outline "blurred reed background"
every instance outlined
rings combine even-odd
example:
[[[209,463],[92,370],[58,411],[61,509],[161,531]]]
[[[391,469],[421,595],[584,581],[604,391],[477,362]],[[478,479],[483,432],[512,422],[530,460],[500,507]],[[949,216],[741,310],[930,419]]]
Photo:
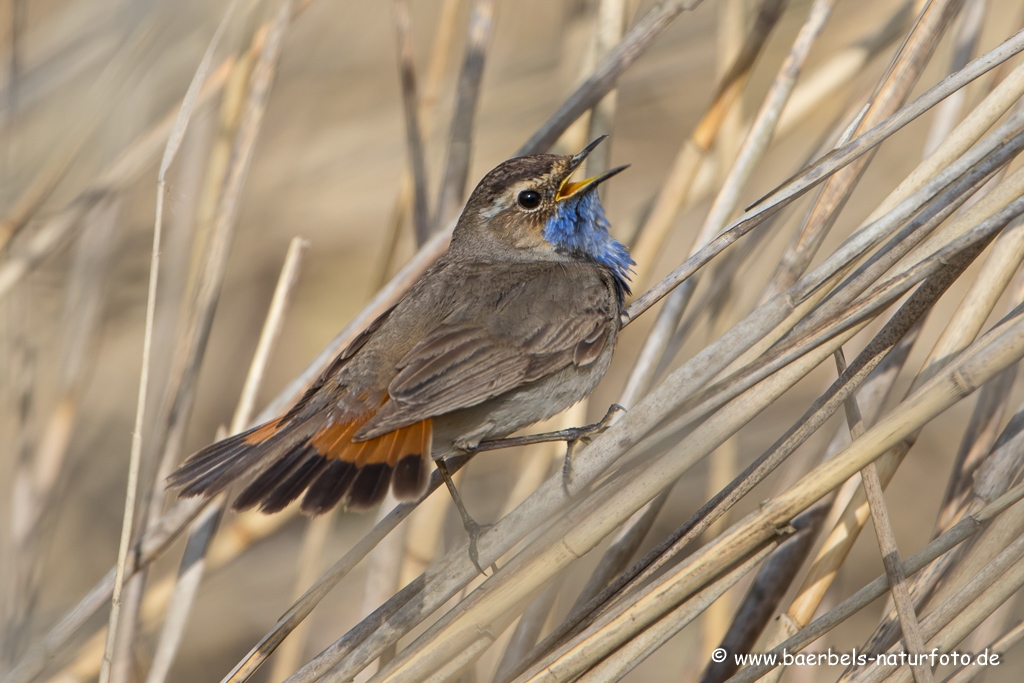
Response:
[[[711,650],[762,651],[796,633],[789,650],[1000,651],[1002,664],[991,668],[788,667],[786,680],[1015,680],[1019,673],[1024,543],[1022,409],[1015,365],[1024,353],[1024,227],[1023,114],[1022,7],[1012,0],[663,0],[347,0],[4,0],[0,5],[0,283],[3,404],[0,413],[0,681],[14,682],[273,680],[725,681],[736,671],[709,664]],[[638,262],[632,303],[612,369],[587,402],[532,432],[594,422],[616,401],[627,408],[609,431],[578,450],[570,502],[561,489],[562,444],[480,454],[460,473],[463,496],[479,521],[500,521],[481,541],[482,556],[501,568],[485,582],[468,561],[464,531],[443,490],[419,506],[306,520],[291,510],[269,517],[174,500],[161,486],[168,469],[194,450],[288,404],[329,355],[400,293],[438,253],[468,191],[484,172],[517,152],[571,152],[607,132],[587,170],[633,164],[603,190],[610,221]]]

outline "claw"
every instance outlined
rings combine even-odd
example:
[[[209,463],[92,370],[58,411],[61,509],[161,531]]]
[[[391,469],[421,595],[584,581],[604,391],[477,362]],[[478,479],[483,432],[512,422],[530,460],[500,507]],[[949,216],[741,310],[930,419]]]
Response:
[[[478,540],[482,533],[494,525],[490,524],[481,525],[470,518],[468,521],[464,521],[464,526],[469,536],[469,557],[481,575],[488,576],[480,563],[478,549]],[[492,573],[496,573],[498,569],[496,562],[490,565]]]
[[[572,483],[573,477],[573,460],[574,442],[568,441],[562,471],[562,479],[561,481],[564,494],[567,498],[572,497],[568,486]]]
[[[443,479],[462,518],[465,529],[469,536],[469,557],[479,572],[486,577],[486,573],[479,562],[478,540],[484,530],[494,525],[488,524],[483,526],[478,523],[470,516],[463,503],[446,464],[442,458],[434,462],[443,477]],[[491,567],[495,574],[498,569],[497,564],[492,562]]]
[[[571,497],[569,486],[572,482],[573,462],[574,449],[577,443],[581,442],[588,444],[592,441],[593,437],[602,433],[610,427],[612,419],[616,412],[621,411],[625,412],[625,408],[618,404],[611,404],[605,415],[599,422],[572,429],[570,436],[566,441],[567,447],[562,473],[562,485],[563,491],[567,497]]]

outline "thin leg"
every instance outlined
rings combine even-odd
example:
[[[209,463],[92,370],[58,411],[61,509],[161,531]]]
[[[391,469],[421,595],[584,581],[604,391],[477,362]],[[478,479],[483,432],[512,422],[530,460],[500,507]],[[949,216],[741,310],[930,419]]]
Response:
[[[477,446],[468,450],[473,453],[549,442],[564,441],[568,443],[587,442],[594,436],[607,430],[614,414],[619,411],[626,411],[623,407],[617,404],[612,404],[606,414],[598,423],[539,434],[482,441]]]
[[[563,492],[567,497],[571,497],[569,486],[573,480],[573,474],[574,470],[573,459],[576,441],[567,441],[566,446],[566,452],[564,458],[562,470],[562,486]]]
[[[492,525],[481,526],[470,516],[456,488],[453,480],[444,460],[439,458],[435,463],[461,516],[465,529],[470,537],[469,550],[470,559],[481,574],[487,575],[479,561],[477,542],[483,530]],[[493,572],[497,572],[497,563],[492,563],[491,568]]]

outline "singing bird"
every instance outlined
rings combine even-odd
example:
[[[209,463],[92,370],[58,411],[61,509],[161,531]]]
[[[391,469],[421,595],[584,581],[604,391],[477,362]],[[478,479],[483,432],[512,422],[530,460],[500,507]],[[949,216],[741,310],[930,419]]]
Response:
[[[460,508],[475,547],[476,534],[444,466],[444,457],[474,450],[481,441],[497,439],[559,413],[589,395],[610,365],[632,264],[627,248],[613,239],[596,188],[626,166],[576,183],[570,179],[601,138],[574,156],[542,154],[509,159],[485,175],[471,195],[453,233],[450,247],[395,306],[378,317],[339,354],[285,415],[209,446],[188,458],[168,480],[184,496],[215,495],[240,478],[248,482],[232,504],[238,510],[257,506],[265,512],[277,512],[302,495],[301,510],[318,515],[340,504],[356,511],[380,504],[390,486],[398,500],[417,500],[427,488],[429,460],[436,462]]]

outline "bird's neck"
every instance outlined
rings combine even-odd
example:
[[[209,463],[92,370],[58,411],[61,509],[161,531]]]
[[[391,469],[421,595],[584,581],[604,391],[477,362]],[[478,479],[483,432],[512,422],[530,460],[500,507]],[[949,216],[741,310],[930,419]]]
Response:
[[[626,246],[613,239],[609,232],[609,224],[596,192],[592,191],[561,202],[558,210],[548,221],[544,229],[544,238],[557,250],[576,258],[581,258],[607,268],[614,278],[621,295],[630,293],[629,280],[633,261]]]

